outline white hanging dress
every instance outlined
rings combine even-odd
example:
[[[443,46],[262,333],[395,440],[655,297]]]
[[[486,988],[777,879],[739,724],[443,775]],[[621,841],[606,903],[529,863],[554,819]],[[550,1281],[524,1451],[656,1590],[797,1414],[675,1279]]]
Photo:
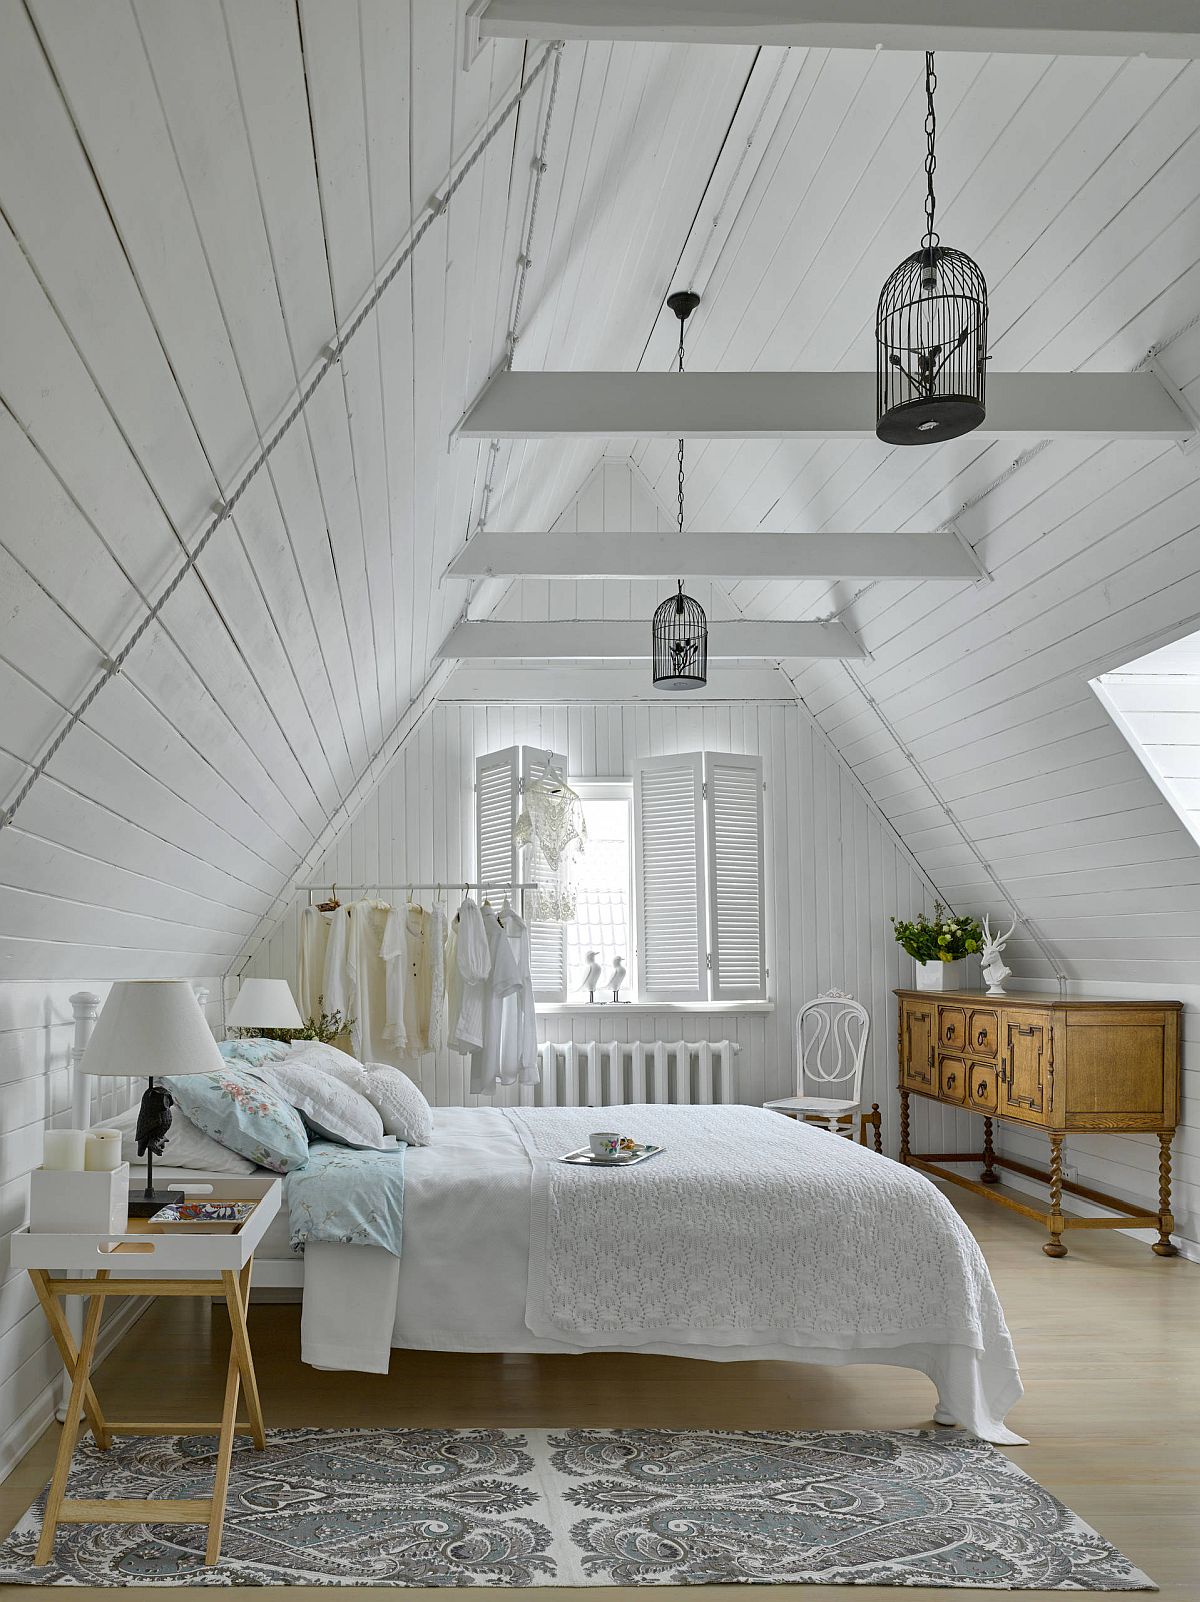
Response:
[[[330,917],[314,906],[310,905],[303,908],[300,916],[299,935],[297,1002],[303,1021],[319,1017],[325,982],[325,962],[330,932]]]
[[[364,1062],[378,1061],[385,1046],[385,1031],[387,1022],[385,969],[381,953],[382,941],[390,909],[384,902],[362,900],[353,904],[346,957],[347,1001],[351,1022],[350,1030],[353,1056]]]
[[[448,1045],[455,1050],[466,1055],[482,1048],[485,995],[492,961],[487,932],[481,910],[475,901],[467,897],[455,917],[447,947]]]

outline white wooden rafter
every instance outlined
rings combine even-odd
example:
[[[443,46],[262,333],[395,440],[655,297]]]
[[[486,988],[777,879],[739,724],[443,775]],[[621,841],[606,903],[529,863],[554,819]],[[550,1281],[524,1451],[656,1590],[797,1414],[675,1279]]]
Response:
[[[670,534],[653,531],[626,533],[481,533],[472,538],[449,566],[448,575],[586,578],[669,578],[685,570],[728,579],[884,578],[973,581],[980,576],[978,564],[952,531],[901,533],[836,532],[777,534],[735,532]]]
[[[459,423],[455,436],[467,439],[518,438],[735,438],[871,439],[875,436],[876,376],[869,372],[505,372],[495,375]],[[1194,426],[1152,371],[1128,373],[988,373],[986,418],[977,437],[1092,438],[1110,440],[1184,440],[1193,434]]]
[[[499,621],[482,619],[462,621],[452,630],[437,652],[440,659],[577,660],[649,659],[651,655],[650,621],[598,620],[546,621],[539,620]],[[709,626],[709,659],[862,658],[865,653],[848,629],[839,622],[801,621],[713,621]]]
[[[540,38],[796,46],[808,48],[938,50],[1016,53],[1187,58],[1200,57],[1200,20],[1190,0],[1018,0],[999,5],[992,0],[686,0],[507,0],[477,0],[468,10],[466,64],[486,39]]]

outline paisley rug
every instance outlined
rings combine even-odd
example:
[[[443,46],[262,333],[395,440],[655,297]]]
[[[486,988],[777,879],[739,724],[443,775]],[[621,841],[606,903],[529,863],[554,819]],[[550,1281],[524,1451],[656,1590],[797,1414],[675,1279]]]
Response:
[[[238,1438],[220,1564],[205,1569],[203,1526],[76,1525],[59,1528],[53,1565],[33,1567],[43,1497],[0,1549],[0,1582],[79,1585],[637,1585],[801,1583],[1084,1590],[1156,1589],[1123,1555],[990,1445],[955,1432],[744,1432],[621,1430],[272,1430],[265,1453]],[[208,1497],[215,1441],[201,1437],[121,1439],[105,1454],[88,1441],[76,1453],[68,1495],[88,1497]]]

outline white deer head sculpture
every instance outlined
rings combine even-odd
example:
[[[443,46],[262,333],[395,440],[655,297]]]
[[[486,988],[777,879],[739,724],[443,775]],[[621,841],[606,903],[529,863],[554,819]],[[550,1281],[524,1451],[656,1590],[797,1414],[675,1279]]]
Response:
[[[1016,918],[1004,935],[993,935],[990,929],[989,921],[986,915],[983,921],[983,942],[981,951],[982,976],[988,980],[987,995],[1004,995],[1003,981],[1011,975],[1011,970],[1003,963],[1002,954],[1005,946],[1015,929]]]

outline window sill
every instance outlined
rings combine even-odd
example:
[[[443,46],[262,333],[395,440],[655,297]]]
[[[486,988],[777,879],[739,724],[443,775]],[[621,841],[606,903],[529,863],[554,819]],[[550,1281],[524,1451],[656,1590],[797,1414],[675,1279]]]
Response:
[[[669,1003],[638,1002],[634,1003],[537,1003],[535,1008],[537,1016],[590,1016],[667,1015],[772,1013],[775,1009],[775,1002],[767,1001]]]

